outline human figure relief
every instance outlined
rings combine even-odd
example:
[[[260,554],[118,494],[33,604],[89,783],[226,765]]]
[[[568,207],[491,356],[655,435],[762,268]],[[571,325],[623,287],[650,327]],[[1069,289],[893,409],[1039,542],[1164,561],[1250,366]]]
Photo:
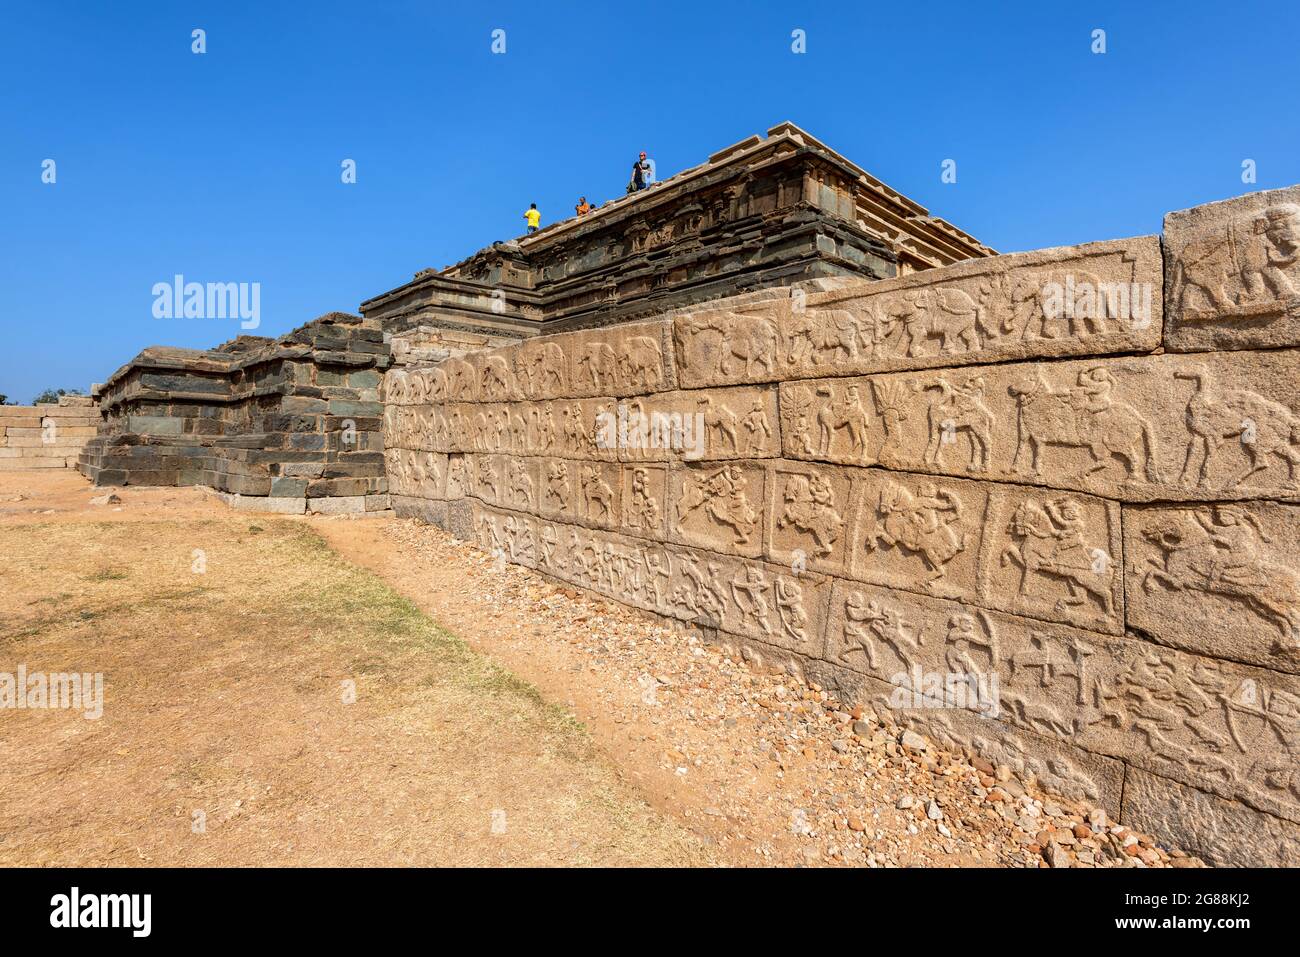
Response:
[[[679,556],[682,572],[690,586],[674,595],[675,603],[679,601],[692,613],[716,624],[721,624],[726,610],[726,594],[719,579],[720,567],[715,563],[709,563],[707,575],[700,571],[698,558],[689,552]]]
[[[561,416],[564,439],[564,450],[570,453],[579,454],[586,450],[586,442],[587,436],[582,424],[581,407],[575,403],[561,408]]]
[[[922,628],[909,626],[895,609],[884,606],[874,600],[868,600],[863,593],[854,591],[845,598],[843,635],[846,646],[836,655],[840,664],[849,664],[849,654],[861,652],[866,655],[870,669],[875,672],[879,669],[876,642],[881,642],[890,648],[909,673],[917,665],[914,656],[924,644],[924,632]]]
[[[520,459],[510,459],[510,490],[512,499],[516,506],[526,509],[532,509],[533,485],[525,460]]]
[[[614,491],[604,479],[599,466],[583,466],[581,484],[587,519],[604,524],[611,524],[614,518],[612,508]]]
[[[1085,540],[1083,515],[1078,503],[1069,497],[1064,496],[1043,502],[1027,500],[1018,504],[1006,529],[1018,545],[1004,549],[1000,556],[1001,566],[1015,564],[1021,569],[1017,595],[1025,598],[1036,577],[1063,583],[1068,593],[1056,600],[1055,609],[1059,612],[1085,604],[1090,595],[1098,604],[1102,612],[1108,616],[1114,613],[1112,590],[1114,568],[1103,548],[1089,545]]]
[[[829,458],[834,452],[834,444],[840,430],[847,430],[850,445],[848,457],[860,459],[869,464],[866,445],[869,416],[862,403],[859,387],[855,385],[847,386],[843,400],[836,400],[831,386],[823,385],[818,388],[817,393],[822,399],[817,415],[819,434],[818,454]]]
[[[774,601],[781,626],[787,635],[802,644],[808,640],[807,632],[808,616],[803,606],[803,586],[793,578],[778,576],[774,583]]]
[[[750,410],[743,419],[741,424],[744,430],[745,441],[744,445],[746,454],[759,454],[766,451],[768,443],[772,436],[772,430],[768,421],[764,402],[762,396],[756,396]]]
[[[546,568],[555,568],[564,571],[564,567],[556,552],[558,545],[558,536],[556,527],[548,523],[542,526],[540,537],[540,547],[539,564]]]
[[[962,505],[958,496],[931,483],[920,486],[918,496],[897,482],[889,481],[881,490],[877,508],[878,521],[865,540],[866,549],[874,551],[883,545],[920,556],[928,573],[924,583],[928,587],[944,575],[947,564],[966,547],[966,532],[962,525]]]
[[[1207,365],[1198,363],[1174,373],[1175,377],[1193,381],[1196,388],[1186,407],[1185,420],[1190,434],[1179,484],[1211,487],[1212,464],[1226,440],[1238,440],[1249,461],[1248,469],[1237,475],[1224,477],[1220,487],[1232,489],[1271,466],[1270,455],[1280,459],[1287,464],[1289,482],[1295,485],[1300,467],[1300,417],[1285,406],[1245,389],[1226,389],[1219,387]]]
[[[658,502],[650,493],[647,470],[643,468],[635,468],[632,473],[631,494],[628,509],[628,524],[631,528],[651,530],[657,530],[659,526],[660,508]]]
[[[789,390],[783,394],[780,409],[785,434],[789,435],[796,453],[811,457],[817,453],[812,440],[812,427],[811,423],[813,400],[811,393],[805,388],[797,387]]]
[[[671,560],[666,552],[660,552],[654,549],[646,549],[643,554],[643,560],[647,574],[650,589],[653,595],[653,601],[656,607],[663,607],[668,594],[671,580]]]
[[[1041,447],[1054,445],[1087,449],[1093,463],[1078,477],[1083,479],[1104,469],[1116,458],[1125,467],[1126,481],[1134,481],[1143,474],[1148,482],[1159,483],[1156,439],[1150,424],[1130,405],[1112,397],[1115,380],[1109,370],[1101,366],[1081,371],[1077,378],[1077,385],[1062,392],[1052,392],[1038,375],[1027,384],[1009,386],[1008,391],[1016,400],[1018,409],[1018,441],[1012,467],[1016,471],[1041,476]]]
[[[1171,514],[1148,526],[1142,536],[1161,550],[1161,558],[1147,558],[1142,586],[1149,594],[1160,585],[1174,591],[1199,591],[1241,603],[1278,629],[1284,647],[1295,648],[1295,635],[1300,633],[1300,578],[1294,570],[1265,559],[1260,544],[1272,542],[1255,516],[1247,509],[1231,505],[1217,505],[1206,508]]]
[[[835,507],[835,497],[833,488],[826,477],[817,472],[810,475],[792,475],[788,479],[783,496],[783,511],[776,524],[777,529],[793,527],[799,531],[812,534],[814,538],[814,553],[820,558],[830,554],[839,538],[844,520]]]
[[[547,466],[546,487],[546,501],[547,505],[559,511],[567,510],[570,493],[570,486],[568,468],[566,462],[557,460],[549,462]]]
[[[768,614],[769,609],[766,594],[771,585],[757,565],[747,564],[740,577],[732,581],[730,587],[732,597],[741,617],[742,625],[752,623],[759,632],[766,636],[771,630]]]
[[[746,545],[757,529],[759,513],[748,500],[747,492],[748,480],[738,466],[729,465],[703,479],[687,473],[685,493],[678,504],[679,522],[683,523],[696,511],[702,509],[705,515],[717,526],[731,529],[736,545]]]
[[[949,675],[960,675],[969,688],[967,703],[975,701],[975,710],[996,717],[999,710],[999,699],[988,694],[997,690],[995,680],[1000,662],[998,637],[986,612],[978,610],[978,628],[976,616],[966,613],[952,614],[948,620],[948,629],[945,639],[945,663]],[[987,652],[988,662],[976,661],[975,654],[978,648]],[[982,676],[986,679],[984,685],[979,684]]]
[[[967,472],[983,472],[988,470],[994,417],[984,402],[985,379],[976,375],[959,387],[949,383],[946,378],[940,378],[935,385],[925,387],[925,391],[937,391],[938,395],[931,401],[928,410],[928,438],[923,460],[929,465],[942,468],[943,446],[954,444],[958,433],[965,432],[969,437],[971,452]]]

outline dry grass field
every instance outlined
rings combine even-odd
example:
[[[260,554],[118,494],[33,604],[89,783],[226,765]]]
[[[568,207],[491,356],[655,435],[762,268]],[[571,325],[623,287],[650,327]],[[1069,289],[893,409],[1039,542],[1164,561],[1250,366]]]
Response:
[[[0,671],[103,673],[103,717],[53,709],[0,711],[0,756],[7,780],[0,794],[0,865],[646,865],[708,863],[697,842],[670,819],[651,810],[593,747],[584,728],[522,681],[482,658],[370,573],[344,562],[304,523],[198,508],[173,520],[138,520],[85,509],[83,486],[78,509],[46,515],[25,506],[5,506],[0,521]]]

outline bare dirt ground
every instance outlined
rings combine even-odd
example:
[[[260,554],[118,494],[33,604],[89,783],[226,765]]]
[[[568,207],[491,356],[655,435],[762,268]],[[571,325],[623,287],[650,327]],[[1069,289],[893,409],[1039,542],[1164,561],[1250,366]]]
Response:
[[[94,491],[78,475],[28,476],[25,501],[9,502],[23,482],[0,474],[0,609],[23,624],[0,644],[0,672],[20,661],[77,667],[91,649],[110,679],[105,718],[93,723],[70,715],[1,712],[0,755],[25,770],[0,798],[0,862],[127,863],[580,863],[892,866],[1197,866],[1199,862],[1107,819],[1095,809],[1052,798],[1004,768],[966,760],[897,729],[888,714],[849,713],[817,687],[763,672],[656,619],[494,560],[435,528],[392,519],[276,518],[234,512],[197,489],[124,489],[120,506],[88,506]],[[195,594],[189,556],[202,540],[212,544],[202,592]],[[507,835],[488,833],[488,808],[506,810]],[[192,810],[209,807],[207,834],[190,837]],[[338,707],[340,681],[357,683],[357,703]],[[120,606],[130,584],[151,597]]]
[[[338,558],[305,523],[233,512],[194,490],[121,490],[122,505],[87,505],[100,491],[71,474],[0,473],[0,671],[103,673],[104,713],[96,720],[72,710],[0,710],[0,756],[6,779],[0,794],[0,865],[383,865],[641,865],[710,863],[703,845],[669,817],[652,811],[563,709],[547,704],[535,689],[474,653],[374,576]]]

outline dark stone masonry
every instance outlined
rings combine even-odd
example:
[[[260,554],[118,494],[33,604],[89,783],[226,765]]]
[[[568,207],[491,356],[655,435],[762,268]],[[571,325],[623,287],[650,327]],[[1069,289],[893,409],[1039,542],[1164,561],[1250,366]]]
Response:
[[[381,427],[380,376],[390,363],[390,349],[377,323],[341,313],[332,312],[277,340],[244,335],[210,351],[150,347],[112,375],[98,392],[103,422],[99,434],[82,449],[78,468],[98,485],[207,486],[227,496],[233,504],[281,512],[363,512],[387,509]]]

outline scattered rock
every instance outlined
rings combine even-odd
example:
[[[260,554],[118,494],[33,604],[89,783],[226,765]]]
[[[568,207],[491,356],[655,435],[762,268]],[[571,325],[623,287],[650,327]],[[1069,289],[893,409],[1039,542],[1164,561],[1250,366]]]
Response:
[[[923,752],[927,750],[927,743],[924,737],[908,728],[902,732],[899,741],[903,746],[911,750],[919,752]]]
[[[119,505],[123,501],[114,493],[109,493],[90,499],[89,504],[93,506],[100,506]]]

